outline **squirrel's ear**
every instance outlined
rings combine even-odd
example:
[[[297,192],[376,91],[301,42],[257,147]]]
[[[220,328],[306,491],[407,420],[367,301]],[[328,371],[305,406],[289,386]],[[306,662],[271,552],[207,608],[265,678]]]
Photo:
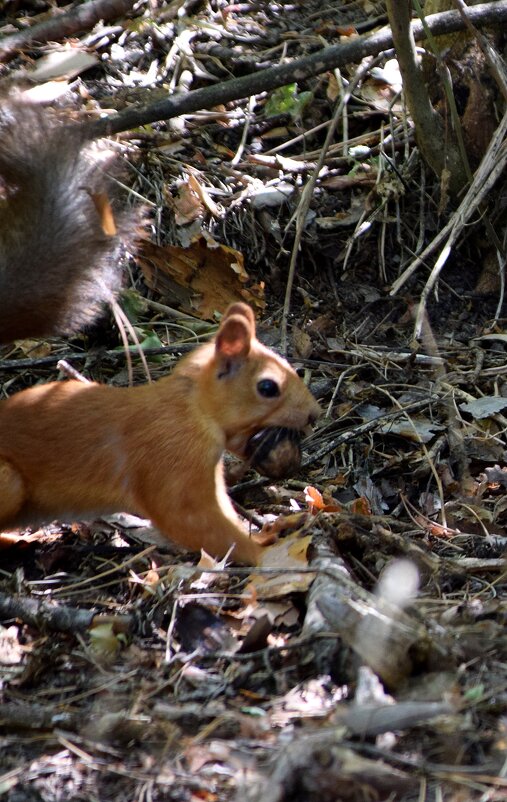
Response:
[[[250,351],[251,341],[254,334],[252,323],[249,316],[235,313],[231,314],[231,310],[236,306],[245,306],[240,304],[230,307],[223,319],[215,339],[215,351],[217,356],[228,358],[246,357]],[[248,307],[244,307],[252,314]]]
[[[252,329],[252,337],[255,333],[255,317],[253,311],[247,304],[240,302],[229,305],[222,320],[222,324],[228,317],[233,316],[242,315],[248,322]]]

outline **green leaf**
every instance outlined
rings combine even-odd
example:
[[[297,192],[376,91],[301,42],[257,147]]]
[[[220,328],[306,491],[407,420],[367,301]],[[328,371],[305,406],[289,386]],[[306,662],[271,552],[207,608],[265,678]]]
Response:
[[[134,324],[138,321],[139,317],[146,312],[146,299],[141,294],[136,291],[131,289],[122,291],[120,301],[121,299],[121,305],[123,310],[131,322]]]
[[[279,88],[273,91],[266,102],[264,110],[267,117],[275,116],[281,114],[290,114],[293,119],[300,119],[306,106],[308,105],[313,97],[311,92],[305,91],[298,94],[296,82]]]

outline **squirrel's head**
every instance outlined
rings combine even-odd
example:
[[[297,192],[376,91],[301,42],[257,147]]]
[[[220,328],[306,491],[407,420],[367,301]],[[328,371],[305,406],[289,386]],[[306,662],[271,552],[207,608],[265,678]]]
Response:
[[[303,430],[315,421],[321,413],[318,403],[301,379],[287,361],[265,346],[257,339],[253,312],[246,304],[236,303],[229,307],[223,317],[214,341],[212,357],[203,368],[200,380],[201,388],[204,392],[206,412],[221,428],[225,437],[225,448],[243,459],[247,455],[249,439],[261,430],[270,427],[284,427],[291,430]]]

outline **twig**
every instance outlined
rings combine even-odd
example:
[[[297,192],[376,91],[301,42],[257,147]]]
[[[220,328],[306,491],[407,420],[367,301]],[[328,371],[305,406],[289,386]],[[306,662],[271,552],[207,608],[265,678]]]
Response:
[[[419,401],[414,402],[391,413],[380,415],[371,420],[356,426],[352,429],[342,433],[316,450],[308,458],[303,460],[301,464],[302,469],[307,467],[319,461],[325,456],[335,450],[341,445],[356,439],[371,431],[376,430],[380,425],[384,425],[389,421],[398,419],[402,415],[407,415],[408,413],[418,411],[429,405],[433,399],[429,396]]]
[[[70,379],[79,381],[85,384],[91,384],[90,380],[88,379],[75,368],[65,359],[60,359],[57,363],[57,367],[59,371],[65,375]]]
[[[316,164],[308,182],[304,188],[301,200],[287,227],[295,220],[296,228],[295,236],[292,248],[284,302],[281,326],[281,350],[285,355],[287,351],[287,326],[292,289],[300,244],[306,222],[307,215],[313,195],[314,190],[329,148],[334,137],[336,128],[341,118],[343,110],[350,99],[354,90],[356,89],[376,61],[367,60],[359,67],[346,90],[341,96],[336,108],[323,145]]]

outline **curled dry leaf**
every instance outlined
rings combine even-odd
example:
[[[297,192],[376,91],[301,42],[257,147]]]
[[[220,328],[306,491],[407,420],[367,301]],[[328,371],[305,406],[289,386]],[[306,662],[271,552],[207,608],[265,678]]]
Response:
[[[312,486],[307,486],[304,491],[305,493],[305,500],[308,505],[309,509],[312,514],[316,514],[318,512],[340,512],[344,509],[340,504],[333,499],[325,499],[318,489]]]

